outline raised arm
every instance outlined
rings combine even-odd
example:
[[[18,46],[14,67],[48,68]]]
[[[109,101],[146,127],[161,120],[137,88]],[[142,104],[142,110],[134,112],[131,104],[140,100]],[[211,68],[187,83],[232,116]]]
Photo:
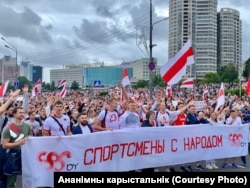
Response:
[[[10,94],[10,97],[6,100],[8,101],[4,101],[6,102],[0,106],[0,114],[3,114],[10,105],[14,102],[16,98],[20,93],[20,89],[18,89],[16,90]]]

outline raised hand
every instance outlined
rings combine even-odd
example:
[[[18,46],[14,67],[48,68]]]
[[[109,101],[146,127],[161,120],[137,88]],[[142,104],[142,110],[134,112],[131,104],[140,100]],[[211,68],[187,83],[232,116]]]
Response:
[[[30,87],[26,84],[24,84],[24,88],[23,86],[22,90],[24,94],[28,94],[29,88]]]
[[[15,90],[14,92],[12,91],[11,90],[10,97],[11,98],[15,99],[13,98],[15,98],[20,94],[21,90],[19,89]]]

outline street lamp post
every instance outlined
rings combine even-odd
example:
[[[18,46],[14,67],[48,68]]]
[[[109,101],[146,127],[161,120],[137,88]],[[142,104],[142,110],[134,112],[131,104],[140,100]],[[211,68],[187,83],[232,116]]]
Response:
[[[16,55],[16,62],[15,67],[14,82],[18,81],[17,80],[18,64],[17,65],[18,59],[18,53],[17,48],[7,41],[5,38],[2,37],[0,38],[8,44],[10,45],[4,45],[5,47],[10,49],[14,51],[15,51]]]
[[[152,34],[154,25],[162,21],[167,20],[168,20],[168,17],[162,19],[153,23],[152,22],[152,0],[150,0],[150,29],[149,38],[150,36],[149,45],[149,65],[148,63],[149,69],[149,87],[150,95],[150,99],[153,99],[153,85],[152,81],[153,77],[153,71],[155,68],[155,63],[153,59],[152,52],[153,47],[157,45],[156,44],[152,44]]]
[[[152,72],[154,68],[154,66],[152,66],[154,62],[153,63],[152,50],[153,46],[152,41],[152,33],[153,29],[152,18],[152,0],[150,0],[150,37],[149,50],[150,48],[149,54],[150,58],[149,56],[149,81],[150,99],[152,99],[153,98],[152,93],[153,93],[152,78],[153,74],[152,76],[153,73]],[[151,66],[153,67],[150,67]]]

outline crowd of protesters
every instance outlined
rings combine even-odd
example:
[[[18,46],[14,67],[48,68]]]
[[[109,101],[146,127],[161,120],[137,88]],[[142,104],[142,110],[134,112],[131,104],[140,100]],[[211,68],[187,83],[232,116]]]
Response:
[[[0,181],[7,177],[7,181],[8,187],[13,187],[15,181],[15,177],[10,178],[10,174],[6,174],[3,170],[5,156],[3,151],[13,148],[20,148],[20,145],[24,144],[25,140],[21,139],[16,142],[12,137],[8,128],[11,124],[30,125],[30,133],[25,129],[25,134],[35,136],[49,136],[60,135],[85,134],[94,133],[98,131],[106,131],[134,127],[180,126],[185,126],[191,124],[210,124],[211,126],[216,123],[232,125],[238,125],[250,122],[250,108],[249,99],[246,95],[240,96],[230,94],[226,96],[226,103],[216,112],[214,111],[217,99],[217,95],[220,85],[214,84],[210,84],[206,86],[209,92],[204,99],[203,93],[205,89],[205,85],[194,86],[194,89],[185,89],[178,86],[173,87],[171,93],[167,95],[165,88],[155,88],[151,98],[148,88],[131,89],[119,84],[118,89],[111,88],[106,90],[107,95],[100,95],[104,91],[98,89],[75,91],[68,91],[68,94],[63,98],[53,95],[49,92],[41,92],[33,98],[29,92],[30,89],[26,84],[22,90],[17,90],[11,93],[7,93],[7,97],[1,102],[0,113],[0,127],[2,138],[0,157],[1,162],[0,167]],[[229,161],[232,168],[238,168],[234,158],[230,159],[224,159],[223,164],[216,164],[216,159],[206,161],[204,168],[199,161],[197,161],[194,168],[198,170],[225,168],[229,166]],[[193,171],[191,164],[182,164],[178,171],[189,172]],[[205,105],[201,109],[197,109],[196,101],[203,101]],[[247,166],[246,156],[241,156],[242,166]],[[174,166],[167,166],[165,171],[177,171]],[[142,169],[142,171],[158,171],[157,167],[156,168]],[[225,84],[225,88],[237,88],[237,86]],[[20,118],[23,118],[23,122],[20,122]]]

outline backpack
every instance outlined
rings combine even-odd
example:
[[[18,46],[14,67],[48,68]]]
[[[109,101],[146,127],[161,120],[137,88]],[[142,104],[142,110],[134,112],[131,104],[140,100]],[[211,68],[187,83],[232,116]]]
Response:
[[[103,120],[101,122],[101,127],[105,128],[105,121],[107,113],[107,111],[109,110],[105,109],[105,114]],[[117,109],[114,109],[115,112],[117,112],[117,115],[118,113]],[[118,116],[119,116],[119,115],[118,114]]]
[[[157,119],[159,111],[156,111],[155,119],[156,123],[156,126],[160,126],[157,124]],[[166,112],[169,117],[169,112],[167,110]]]

